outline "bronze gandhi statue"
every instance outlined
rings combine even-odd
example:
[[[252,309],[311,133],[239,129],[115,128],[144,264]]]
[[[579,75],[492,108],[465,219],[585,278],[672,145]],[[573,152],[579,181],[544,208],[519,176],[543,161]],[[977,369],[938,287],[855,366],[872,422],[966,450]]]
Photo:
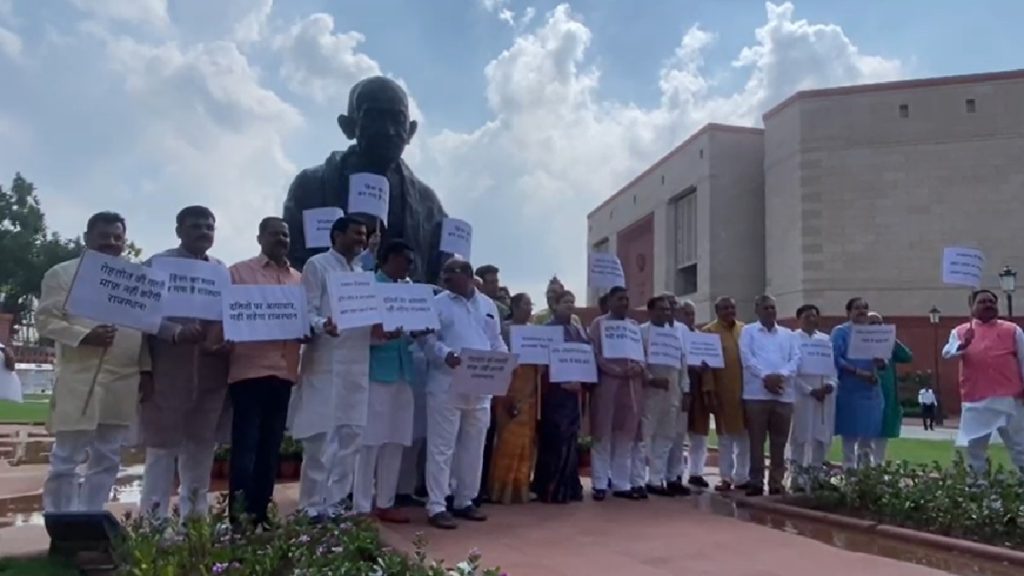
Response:
[[[357,173],[371,173],[387,177],[390,190],[389,208],[380,244],[385,246],[390,239],[401,238],[413,247],[415,261],[412,276],[415,281],[433,283],[439,278],[443,257],[439,250],[442,222],[447,215],[434,191],[416,177],[400,156],[416,132],[417,122],[410,120],[407,94],[394,80],[377,76],[359,81],[350,91],[347,113],[338,116],[338,124],[345,136],[356,143],[346,150],[332,152],[323,164],[301,171],[290,186],[284,205],[283,218],[288,223],[292,239],[289,257],[291,265],[301,270],[308,258],[328,248],[306,248],[304,238],[303,211],[323,207],[339,207],[348,214],[349,175]],[[376,218],[367,217],[371,230],[376,228]]]

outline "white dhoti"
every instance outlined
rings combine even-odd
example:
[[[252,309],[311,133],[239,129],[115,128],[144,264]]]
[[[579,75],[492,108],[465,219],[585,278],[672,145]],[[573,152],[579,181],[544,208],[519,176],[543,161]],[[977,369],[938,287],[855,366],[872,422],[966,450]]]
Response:
[[[55,433],[55,440],[50,453],[50,471],[44,485],[43,500],[44,510],[48,512],[101,511],[107,503],[120,466],[121,447],[128,432],[128,426],[99,424],[95,430],[61,431]],[[76,469],[86,461],[86,470],[83,478]]]
[[[196,442],[184,439],[181,447],[174,449],[147,448],[140,507],[141,512],[160,518],[168,517],[176,468],[178,473],[179,483],[179,511],[182,519],[192,516],[204,516],[208,510],[208,494],[216,444],[212,441]]]
[[[956,447],[966,447],[968,464],[974,473],[981,474],[988,470],[987,451],[993,433],[998,432],[1009,453],[1012,463],[1024,473],[1024,405],[1020,399],[1009,397],[996,397],[977,402],[963,402],[962,407],[960,425],[956,441]]]

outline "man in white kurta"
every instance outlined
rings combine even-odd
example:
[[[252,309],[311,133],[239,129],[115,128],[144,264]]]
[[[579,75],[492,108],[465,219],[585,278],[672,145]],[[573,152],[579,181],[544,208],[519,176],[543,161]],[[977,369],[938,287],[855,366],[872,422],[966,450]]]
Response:
[[[463,349],[508,352],[507,346],[502,338],[497,308],[493,301],[476,289],[473,282],[473,269],[468,262],[455,258],[444,264],[441,277],[448,290],[435,297],[434,304],[439,318],[440,330],[424,340],[424,350],[430,364],[427,392],[428,430],[426,476],[429,498],[427,508],[430,525],[443,529],[453,529],[458,526],[447,509],[445,500],[454,484],[454,516],[472,521],[484,521],[487,517],[471,503],[478,493],[481,479],[484,444],[490,417],[491,396],[455,393],[450,390],[454,369],[461,364],[460,354]]]
[[[299,383],[292,395],[288,422],[292,436],[303,442],[303,459],[300,484],[299,507],[312,517],[334,516],[341,512],[344,501],[351,492],[360,441],[367,417],[368,395],[370,327],[347,328],[334,323],[328,286],[333,274],[362,272],[359,259],[366,243],[366,225],[357,220],[343,216],[335,222],[331,229],[332,249],[308,259],[302,271],[302,284],[306,293],[308,312],[314,335],[302,354]]]
[[[679,430],[678,421],[682,414],[682,402],[684,394],[689,392],[689,380],[684,365],[683,345],[678,332],[671,324],[672,310],[669,300],[664,296],[650,298],[647,305],[650,321],[640,326],[648,359],[647,369],[650,376],[645,385],[643,412],[641,416],[642,441],[639,445],[639,458],[635,453],[632,465],[633,487],[645,481],[643,474],[646,460],[646,493],[669,497],[677,495],[668,488],[667,482],[675,478],[668,478],[668,466],[672,447]],[[663,339],[657,336],[654,340],[656,352],[652,355],[652,334],[660,331],[673,337],[678,347],[670,361],[666,356],[669,350],[662,345]]]
[[[120,466],[121,448],[135,419],[142,380],[151,378],[150,358],[141,333],[135,330],[113,327],[68,314],[64,307],[80,260],[76,259],[56,265],[46,272],[42,281],[40,303],[36,313],[36,325],[40,336],[56,342],[55,382],[49,417],[48,428],[55,438],[50,455],[50,470],[44,485],[43,504],[46,512],[101,511],[108,500]],[[112,256],[121,256],[125,242],[125,224],[122,216],[102,211],[89,219],[85,235],[86,248]],[[86,460],[85,478],[80,478],[77,469]]]
[[[806,346],[812,341],[823,343],[821,348],[831,351],[831,341],[829,335],[817,330],[819,323],[820,313],[815,305],[803,305],[796,312],[801,327],[795,334],[801,347],[801,365],[795,380],[795,399],[789,440],[790,460],[794,467],[792,475],[792,489],[797,490],[807,489],[811,477],[800,472],[801,468],[819,468],[823,465],[833,437],[835,422],[835,392],[837,385],[833,361],[826,362],[832,373],[826,375],[807,372],[822,372],[810,368]]]

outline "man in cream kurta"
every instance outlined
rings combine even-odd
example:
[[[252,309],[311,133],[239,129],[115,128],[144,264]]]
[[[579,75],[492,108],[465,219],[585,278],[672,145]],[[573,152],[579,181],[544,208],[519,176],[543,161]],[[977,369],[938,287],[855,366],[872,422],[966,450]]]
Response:
[[[435,297],[434,303],[439,319],[440,331],[424,338],[422,346],[430,364],[427,391],[428,433],[426,475],[429,498],[427,509],[431,526],[443,529],[457,528],[454,518],[447,512],[446,499],[454,482],[454,515],[472,521],[484,521],[487,517],[471,503],[479,492],[485,438],[490,419],[491,396],[455,393],[450,390],[454,370],[461,364],[460,352],[465,349],[508,352],[501,334],[497,308],[489,298],[476,289],[473,283],[473,270],[469,262],[454,257],[441,268],[443,281],[448,290]]]
[[[331,229],[332,249],[309,259],[303,269],[301,281],[307,296],[308,314],[315,335],[303,352],[299,383],[292,396],[288,421],[292,436],[303,442],[303,460],[300,486],[299,507],[312,517],[333,516],[340,513],[345,500],[352,491],[357,457],[368,408],[370,327],[347,328],[334,324],[328,288],[332,273],[363,272],[358,259],[366,244],[366,225],[358,220],[343,216],[335,222]]]
[[[56,341],[56,372],[48,426],[55,439],[50,456],[50,470],[44,486],[43,505],[46,512],[85,511],[100,511],[107,502],[119,468],[121,448],[135,419],[141,379],[151,377],[149,354],[140,332],[96,323],[67,313],[65,305],[80,260],[76,259],[56,265],[47,272],[42,280],[40,303],[36,313],[36,323],[40,336]],[[87,248],[112,256],[121,256],[125,242],[125,221],[116,213],[102,212],[91,216],[84,236]],[[84,479],[80,479],[76,469],[88,457]]]
[[[837,386],[833,363],[833,373],[829,375],[807,375],[802,364],[796,378],[796,396],[789,439],[790,445],[790,459],[795,467],[821,468],[833,438],[835,422],[835,391]],[[800,307],[796,315],[800,323],[800,329],[795,332],[801,347],[812,341],[823,343],[831,347],[829,335],[817,330],[820,314],[816,306],[807,304]],[[801,478],[801,474],[795,472],[792,479],[795,489],[806,489],[809,478]]]

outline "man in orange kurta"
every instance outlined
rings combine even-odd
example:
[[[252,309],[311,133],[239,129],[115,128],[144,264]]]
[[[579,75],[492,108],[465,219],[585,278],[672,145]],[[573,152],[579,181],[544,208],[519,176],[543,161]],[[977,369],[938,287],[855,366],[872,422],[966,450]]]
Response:
[[[728,491],[734,488],[745,489],[749,478],[749,440],[745,429],[742,400],[743,372],[739,348],[739,338],[744,324],[736,319],[736,301],[729,297],[720,297],[715,303],[716,320],[702,328],[702,332],[720,334],[725,368],[705,370],[702,379],[702,393],[705,403],[715,415],[715,426],[718,443],[718,453],[721,482],[716,486],[715,491]]]

